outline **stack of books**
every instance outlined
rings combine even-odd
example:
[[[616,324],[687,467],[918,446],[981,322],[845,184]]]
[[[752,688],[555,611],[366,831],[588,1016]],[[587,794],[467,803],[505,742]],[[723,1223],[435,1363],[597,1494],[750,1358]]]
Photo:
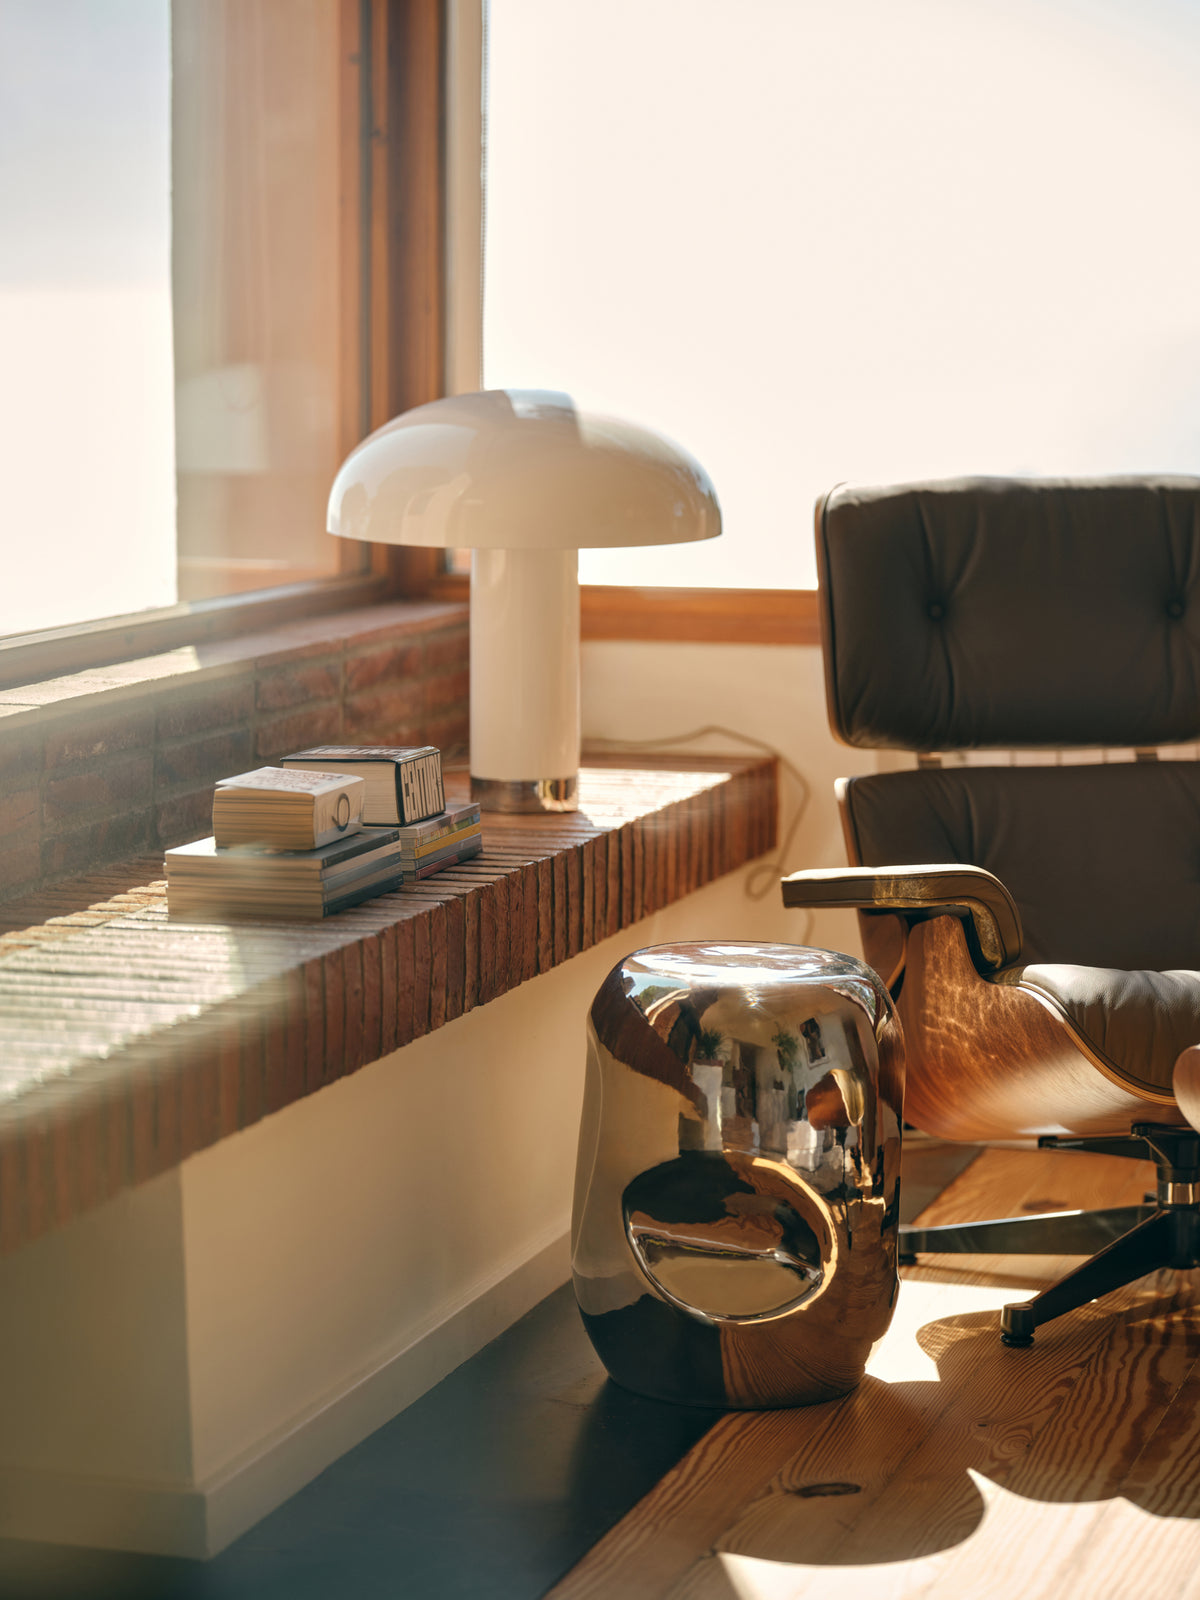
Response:
[[[436,747],[366,747],[322,746],[283,757],[281,763],[288,771],[343,775],[347,780],[359,778],[366,786],[362,821],[369,825],[399,824],[400,853],[405,881],[421,879],[478,855],[482,847],[479,803],[446,808],[440,754]]]
[[[197,918],[261,917],[322,918],[471,858],[483,848],[479,804],[445,807],[439,752],[434,748],[325,747],[284,759],[280,767],[260,769],[219,782],[214,795],[212,837],[166,851],[167,900],[170,913]]]
[[[287,851],[256,845],[218,846],[214,837],[166,851],[167,897],[170,914],[201,918],[246,916],[292,918],[323,918],[398,887],[404,880],[397,828],[362,828],[338,840],[309,850]]]

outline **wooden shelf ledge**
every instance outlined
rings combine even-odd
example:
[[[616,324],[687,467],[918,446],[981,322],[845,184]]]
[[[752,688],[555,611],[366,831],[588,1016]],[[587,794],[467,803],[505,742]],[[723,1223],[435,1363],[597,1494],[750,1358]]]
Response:
[[[560,816],[486,816],[481,857],[321,922],[206,923],[169,918],[157,860],[135,862],[127,875],[106,869],[104,899],[87,903],[95,879],[57,888],[52,900],[4,907],[9,932],[0,937],[0,1254],[12,1251],[96,1204],[498,996],[771,849],[776,841],[776,765],[773,759],[693,757],[649,759],[639,753],[636,764],[595,760],[580,773],[580,811]],[[448,792],[465,799],[465,775],[448,774]]]

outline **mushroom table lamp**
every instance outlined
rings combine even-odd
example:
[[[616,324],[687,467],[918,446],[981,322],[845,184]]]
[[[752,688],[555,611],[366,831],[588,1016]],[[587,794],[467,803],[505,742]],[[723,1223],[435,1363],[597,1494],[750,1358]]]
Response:
[[[441,399],[405,412],[358,444],[337,473],[329,501],[328,531],[349,538],[420,547],[470,548],[470,763],[472,796],[486,809],[502,811],[575,810],[580,747],[578,549],[587,547],[648,545],[709,539],[722,531],[719,507],[708,475],[689,454],[650,430],[612,418],[579,412],[568,395],[553,392],[494,390]]]

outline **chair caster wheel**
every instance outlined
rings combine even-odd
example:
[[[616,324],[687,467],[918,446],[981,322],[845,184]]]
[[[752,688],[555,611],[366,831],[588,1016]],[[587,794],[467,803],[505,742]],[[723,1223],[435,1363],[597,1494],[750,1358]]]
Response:
[[[1006,1346],[1012,1348],[1028,1348],[1033,1344],[1036,1325],[1031,1309],[1022,1303],[1003,1307],[1001,1319],[1001,1342]]]
[[[899,1251],[897,1257],[898,1266],[917,1265],[918,1258],[916,1252]]]

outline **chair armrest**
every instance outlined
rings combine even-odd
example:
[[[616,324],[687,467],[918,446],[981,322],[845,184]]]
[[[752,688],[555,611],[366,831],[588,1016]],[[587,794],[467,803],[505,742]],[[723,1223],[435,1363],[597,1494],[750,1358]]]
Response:
[[[996,970],[1016,962],[1021,954],[1022,932],[1018,908],[1003,883],[986,869],[964,864],[949,863],[879,867],[857,867],[801,870],[782,879],[783,905],[790,907],[830,907],[910,913],[920,916],[943,913],[964,916],[971,922],[979,949],[988,967]]]

